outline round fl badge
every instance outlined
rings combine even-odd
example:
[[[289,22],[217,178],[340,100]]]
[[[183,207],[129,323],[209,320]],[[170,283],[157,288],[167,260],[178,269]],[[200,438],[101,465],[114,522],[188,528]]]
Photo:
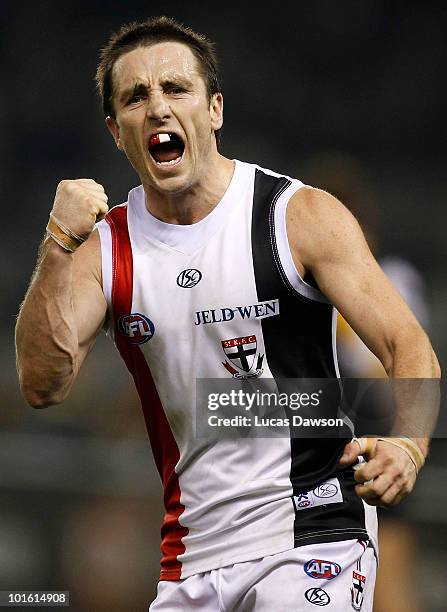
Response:
[[[126,336],[130,344],[139,345],[148,342],[153,336],[155,331],[155,327],[152,321],[146,316],[140,313],[133,313],[123,316],[119,319],[118,326],[121,333]]]

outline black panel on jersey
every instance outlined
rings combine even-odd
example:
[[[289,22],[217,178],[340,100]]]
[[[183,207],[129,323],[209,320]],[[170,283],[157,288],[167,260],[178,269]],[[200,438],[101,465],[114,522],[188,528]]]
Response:
[[[311,300],[297,293],[290,284],[281,266],[276,246],[274,224],[274,208],[279,196],[292,184],[288,179],[271,176],[256,170],[252,223],[252,243],[255,278],[259,301],[280,299],[280,316],[262,319],[262,326],[266,348],[271,348],[267,356],[271,370],[275,377],[292,378],[336,378],[332,344],[332,316],[333,310],[332,305]]]
[[[332,341],[333,308],[330,304],[311,300],[297,293],[288,281],[279,259],[275,237],[274,212],[277,199],[292,183],[286,178],[269,175],[256,169],[252,219],[252,249],[256,285],[259,302],[279,299],[279,316],[265,318],[261,320],[267,361],[273,376],[278,382],[285,378],[336,378]],[[341,471],[338,462],[345,444],[352,437],[348,428],[342,438],[323,439],[291,438],[291,470],[290,475],[294,493],[311,490],[320,483],[336,476],[342,481],[344,503],[316,507],[296,512],[295,533],[297,545],[321,541],[331,541],[328,531],[336,529],[338,540],[365,536],[363,505],[355,494],[352,469]],[[310,532],[321,532],[321,537],[315,537],[310,541],[305,540]],[[337,416],[338,398],[334,398],[334,416]]]

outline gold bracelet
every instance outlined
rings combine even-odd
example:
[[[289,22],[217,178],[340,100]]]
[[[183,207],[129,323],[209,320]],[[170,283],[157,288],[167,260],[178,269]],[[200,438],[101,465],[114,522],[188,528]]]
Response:
[[[412,439],[403,437],[390,437],[386,438],[382,437],[377,438],[369,437],[363,437],[361,438],[354,438],[360,449],[360,454],[371,454],[375,449],[378,441],[383,441],[394,445],[402,449],[409,456],[415,467],[417,474],[423,466],[425,462],[425,458],[422,452],[416,443]]]
[[[53,238],[53,240],[66,250],[73,252],[86,240],[73,232],[61,222],[51,214],[46,228],[47,234]]]
[[[412,439],[403,437],[403,438],[397,437],[399,438],[379,438],[377,439],[394,445],[400,448],[405,451],[412,461],[416,469],[416,474],[422,468],[425,462],[425,458],[422,452],[416,443]]]

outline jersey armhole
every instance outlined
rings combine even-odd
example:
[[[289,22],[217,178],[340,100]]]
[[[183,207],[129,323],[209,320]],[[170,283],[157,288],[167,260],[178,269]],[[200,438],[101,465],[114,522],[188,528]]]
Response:
[[[107,314],[102,328],[108,337],[113,338],[114,332],[112,306],[112,277],[113,273],[112,250],[112,242],[111,229],[108,223],[104,220],[96,225],[100,238],[101,256],[102,278],[102,288],[107,304]]]
[[[299,181],[293,181],[292,183],[277,200],[274,213],[275,236],[278,255],[284,273],[289,283],[298,294],[310,300],[328,304],[329,302],[322,292],[305,281],[301,276],[296,268],[292,255],[287,234],[286,221],[286,213],[288,203],[293,195],[300,189],[306,186]]]

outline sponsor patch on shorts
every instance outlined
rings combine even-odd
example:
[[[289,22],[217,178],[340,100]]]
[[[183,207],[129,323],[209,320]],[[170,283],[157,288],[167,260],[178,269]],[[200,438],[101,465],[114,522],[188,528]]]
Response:
[[[332,478],[309,491],[293,496],[294,505],[296,511],[317,506],[343,502],[343,498],[339,481],[337,478]]]

